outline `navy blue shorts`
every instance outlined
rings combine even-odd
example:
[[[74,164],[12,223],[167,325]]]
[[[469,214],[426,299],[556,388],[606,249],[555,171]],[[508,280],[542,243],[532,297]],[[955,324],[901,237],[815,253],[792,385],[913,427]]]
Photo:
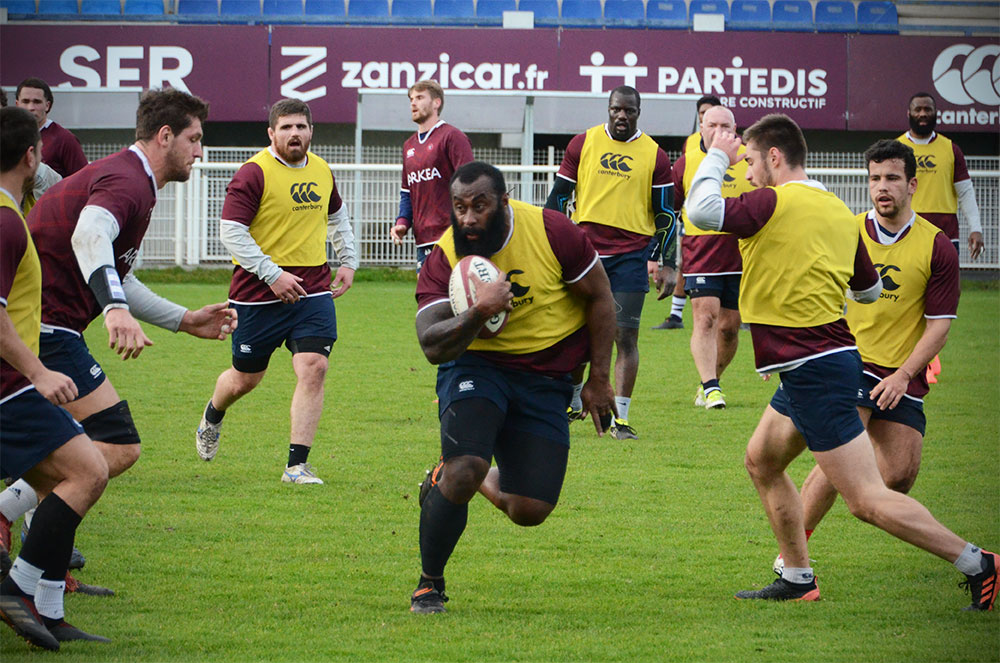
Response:
[[[17,479],[71,439],[85,432],[67,411],[51,403],[32,388],[6,400],[0,407],[0,478]]]
[[[240,372],[253,373],[265,370],[274,351],[284,343],[293,354],[301,352],[314,352],[329,356],[337,336],[336,314],[332,295],[317,295],[303,298],[293,304],[275,303],[259,305],[231,304],[238,312],[239,324],[232,337],[233,367]]]
[[[63,330],[40,333],[40,348],[39,357],[47,369],[65,374],[73,380],[78,390],[78,398],[82,398],[95,390],[107,379],[100,365],[92,356],[82,336]]]
[[[904,395],[894,409],[881,410],[875,402],[870,397],[870,392],[879,383],[880,379],[865,372],[862,377],[862,388],[858,390],[857,401],[857,406],[872,410],[871,419],[889,421],[899,423],[915,429],[923,436],[926,429],[926,418],[921,401],[908,397]]]
[[[865,431],[856,407],[858,392],[861,387],[862,363],[859,353],[855,350],[837,352],[810,360],[797,368],[780,374],[781,382],[770,403],[771,407],[781,414],[791,418],[795,426],[805,439],[810,451],[828,451],[848,443]]]
[[[648,252],[648,248],[643,248],[636,251],[600,258],[609,279],[612,293],[629,292],[647,293],[649,289],[649,278],[646,265]]]
[[[720,306],[727,309],[738,310],[739,293],[741,277],[740,273],[726,275],[711,275],[685,276],[684,289],[686,294],[692,299],[700,297],[714,297],[720,299]]]

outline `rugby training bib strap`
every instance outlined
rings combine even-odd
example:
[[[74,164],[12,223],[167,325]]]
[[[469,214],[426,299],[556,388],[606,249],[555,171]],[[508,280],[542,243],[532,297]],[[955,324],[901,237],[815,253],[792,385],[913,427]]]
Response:
[[[112,265],[104,265],[95,270],[90,276],[88,285],[95,296],[102,310],[106,310],[110,306],[114,308],[127,308],[127,299],[119,275]]]

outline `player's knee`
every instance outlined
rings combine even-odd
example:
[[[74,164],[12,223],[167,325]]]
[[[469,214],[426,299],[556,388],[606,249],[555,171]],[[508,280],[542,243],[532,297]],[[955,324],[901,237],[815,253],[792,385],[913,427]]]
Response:
[[[543,523],[554,508],[554,505],[550,505],[538,502],[537,500],[515,500],[510,505],[507,512],[511,521],[520,526],[527,527],[537,526]]]
[[[904,493],[908,493],[912,488],[915,483],[917,472],[916,468],[910,468],[897,468],[887,474],[884,478],[887,487],[897,492]]]
[[[862,494],[849,498],[845,496],[844,498],[850,513],[861,521],[875,525],[878,525],[880,518],[879,500],[873,496],[866,494]]]
[[[78,492],[84,496],[89,506],[96,502],[103,493],[109,478],[109,466],[103,455],[91,441],[84,438],[86,443],[80,446],[70,465],[70,470],[65,478],[77,487]]]
[[[110,477],[116,477],[123,473],[133,466],[139,460],[141,453],[141,444],[130,444],[128,445],[118,445],[105,447],[105,459],[107,463]]]
[[[729,345],[735,345],[738,341],[738,325],[734,328],[720,328],[719,331],[720,336],[724,344]]]
[[[456,458],[449,459],[446,463],[439,482],[441,489],[447,496],[462,499],[472,499],[488,473],[490,465],[486,460],[475,456],[461,456]]]
[[[250,392],[260,383],[263,378],[264,372],[246,373],[231,368],[231,379],[230,383],[233,395],[238,398],[243,396]]]

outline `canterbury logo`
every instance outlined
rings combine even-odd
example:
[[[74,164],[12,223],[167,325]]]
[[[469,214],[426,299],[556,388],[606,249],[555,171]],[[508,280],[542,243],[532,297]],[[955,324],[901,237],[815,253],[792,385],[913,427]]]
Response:
[[[936,169],[936,164],[933,160],[933,155],[922,155],[917,157],[916,156],[917,166],[920,169]]]
[[[879,272],[883,285],[883,290],[889,291],[893,291],[901,287],[890,277],[889,272],[893,271],[900,272],[900,268],[894,265],[876,264],[874,266]]]
[[[634,158],[630,156],[607,152],[600,157],[600,162],[603,167],[621,172],[630,172],[631,169],[627,162]]]
[[[726,182],[731,182],[735,181],[736,178],[732,175],[730,174],[728,170],[724,173],[723,180]]]
[[[1000,45],[988,44],[977,48],[968,44],[955,44],[944,49],[936,58],[932,67],[932,78],[936,89],[945,100],[957,105],[970,105],[976,102],[992,106],[1000,105],[1000,89],[996,74],[996,59],[1000,54]]]
[[[302,183],[293,184],[290,189],[290,193],[293,200],[297,203],[303,204],[312,202],[313,203],[319,202],[321,198],[318,194],[312,191],[313,187],[318,185],[314,182]]]
[[[521,285],[512,280],[512,276],[524,274],[523,270],[515,269],[508,271],[506,279],[511,285],[511,291],[516,299],[526,296],[531,286],[525,286]]]

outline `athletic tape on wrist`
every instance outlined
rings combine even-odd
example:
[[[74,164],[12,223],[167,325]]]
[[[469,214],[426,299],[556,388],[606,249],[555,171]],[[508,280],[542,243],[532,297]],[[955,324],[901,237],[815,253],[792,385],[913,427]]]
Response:
[[[127,299],[119,275],[113,266],[105,265],[93,271],[88,280],[88,285],[95,296],[102,310],[113,304],[127,305]]]

